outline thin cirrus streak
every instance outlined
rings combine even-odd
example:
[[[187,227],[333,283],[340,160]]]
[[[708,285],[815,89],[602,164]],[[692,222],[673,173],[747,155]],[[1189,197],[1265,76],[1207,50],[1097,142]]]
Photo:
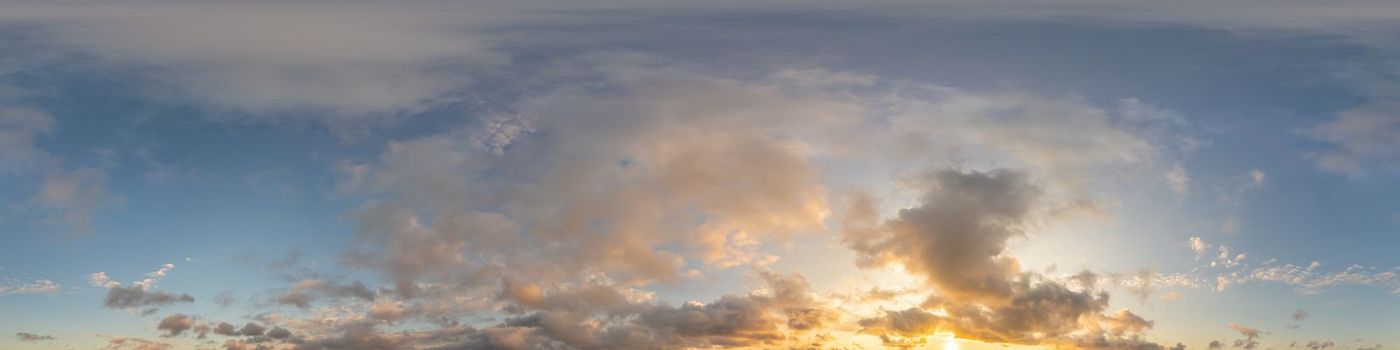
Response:
[[[1372,1],[1111,3],[1107,1],[735,2],[332,3],[318,0],[237,3],[140,0],[127,3],[0,3],[0,131],[0,332],[0,348],[205,349],[1378,349],[1400,346],[1391,330],[1400,325],[1400,262],[1394,258],[1400,214],[1392,192],[1400,183],[1400,121],[1393,102],[1397,44],[1385,34],[1400,28],[1400,7]]]

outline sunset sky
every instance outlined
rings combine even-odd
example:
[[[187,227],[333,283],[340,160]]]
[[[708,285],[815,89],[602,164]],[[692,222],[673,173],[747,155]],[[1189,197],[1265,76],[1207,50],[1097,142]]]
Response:
[[[1340,0],[651,1],[0,0],[0,349],[262,350],[401,349],[1162,349],[1400,349],[1400,1]]]

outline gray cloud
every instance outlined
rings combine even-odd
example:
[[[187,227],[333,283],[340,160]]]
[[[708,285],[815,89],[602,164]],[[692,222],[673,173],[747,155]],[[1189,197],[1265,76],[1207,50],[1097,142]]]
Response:
[[[881,336],[891,347],[919,343],[922,337],[939,330],[952,332],[961,337],[1004,343],[1114,349],[1130,348],[1161,349],[1165,347],[1144,340],[1143,332],[1152,327],[1152,323],[1127,310],[1107,313],[1109,293],[1094,290],[1092,282],[1077,290],[1022,270],[1016,259],[1005,254],[1006,244],[1010,239],[1023,236],[1032,217],[1043,209],[1042,191],[1024,173],[1006,170],[988,172],[942,170],[927,174],[922,182],[924,194],[919,206],[901,210],[895,218],[882,222],[868,209],[851,210],[857,216],[848,218],[842,240],[860,255],[862,264],[870,267],[896,263],[921,276],[936,290],[921,306],[862,320],[863,332]],[[1090,274],[1077,280],[1094,280]],[[942,310],[946,315],[936,314],[928,310]],[[856,206],[869,206],[857,200]]]
[[[191,316],[183,314],[172,314],[164,318],[158,323],[157,328],[158,330],[167,332],[163,335],[169,337],[178,336],[191,329],[195,326],[195,319]]]
[[[227,336],[237,336],[239,335],[238,331],[234,325],[225,322],[221,322],[212,329],[215,334]]]
[[[1332,340],[1319,341],[1313,340],[1304,345],[1307,348],[1311,350],[1317,350],[1330,349],[1336,345]]]
[[[176,295],[160,291],[149,290],[147,286],[139,285],[126,286],[117,286],[109,288],[104,299],[104,306],[115,309],[132,310],[144,309],[150,307],[166,306],[177,303],[191,303],[195,301],[193,297],[187,294]],[[155,310],[148,309],[143,313],[148,313]]]
[[[609,96],[600,92],[563,90],[523,101],[514,123],[528,124],[534,132],[490,142],[509,144],[502,153],[470,131],[394,143],[362,177],[362,191],[386,195],[382,200],[366,204],[355,216],[368,243],[385,249],[350,256],[353,263],[382,271],[395,282],[397,292],[408,297],[428,292],[417,289],[483,285],[500,281],[507,265],[513,277],[545,284],[575,276],[603,272],[624,283],[678,280],[687,264],[725,267],[766,260],[753,249],[764,240],[818,230],[827,211],[824,192],[801,140],[776,137],[775,133],[804,133],[818,125],[854,118],[856,106],[808,97],[788,95],[767,86],[689,76],[679,80],[642,72],[622,83],[635,84],[641,96]],[[433,209],[428,216],[405,203],[422,203]],[[685,218],[698,215],[707,218],[702,224]],[[500,174],[482,178],[483,171]]]
[[[1305,310],[1301,309],[1297,309],[1290,317],[1290,322],[1286,326],[1288,329],[1295,330],[1301,327],[1300,323],[1309,317],[1309,314]]]
[[[997,171],[989,173],[969,173],[947,170],[927,175],[928,192],[924,194],[923,206],[900,211],[897,219],[883,224],[884,229],[850,231],[842,240],[859,254],[862,266],[876,266],[897,262],[910,270],[928,278],[929,282],[938,287],[941,294],[960,299],[1006,298],[1011,295],[1012,277],[1020,271],[1016,259],[1002,254],[1008,240],[1021,234],[1019,227],[1040,190],[1028,182],[1025,174],[1011,171]],[[866,218],[864,224],[874,224]]]
[[[477,29],[488,17],[465,11],[362,4],[328,9],[308,4],[226,4],[204,3],[197,6],[172,6],[159,2],[142,1],[119,8],[99,3],[65,8],[37,5],[12,5],[0,20],[16,21],[45,29],[43,39],[64,50],[93,56],[111,67],[148,75],[150,91],[139,91],[154,100],[181,103],[188,101],[215,111],[252,119],[303,116],[330,122],[386,118],[417,111],[452,99],[446,93],[471,79],[461,71],[505,61],[493,50]]]
[[[758,272],[757,277],[766,285],[762,290],[747,294],[725,296],[710,303],[691,302],[678,307],[647,301],[632,300],[627,291],[610,286],[596,285],[570,290],[558,290],[533,306],[521,306],[518,316],[511,317],[496,325],[480,329],[452,326],[430,331],[380,332],[372,322],[349,322],[342,325],[341,332],[333,336],[311,339],[297,345],[297,349],[385,349],[418,348],[457,349],[537,349],[550,348],[573,349],[657,349],[722,347],[749,347],[768,348],[798,346],[818,346],[825,340],[819,334],[838,320],[839,312],[822,305],[803,276]]]
[[[1234,340],[1233,343],[1233,347],[1249,350],[1255,349],[1260,345],[1259,338],[1266,333],[1257,329],[1232,323],[1228,327],[1240,333],[1245,338]]]
[[[287,339],[291,337],[292,333],[288,330],[284,328],[279,327],[275,327],[267,332],[267,336],[274,339]]]
[[[156,283],[174,269],[175,265],[166,263],[154,271],[146,274],[144,279],[125,285],[112,279],[104,272],[97,272],[89,275],[89,283],[96,287],[106,288],[107,292],[103,302],[105,307],[129,311],[139,311],[145,314],[154,313],[160,307],[178,303],[194,303],[194,298],[187,294],[171,294],[153,289]]]
[[[275,298],[276,303],[292,305],[302,308],[308,308],[313,301],[322,296],[334,298],[355,298],[370,301],[375,299],[376,293],[358,281],[346,284],[337,282],[318,279],[306,279],[297,283],[287,292]]]
[[[17,332],[15,335],[16,339],[22,342],[30,342],[49,341],[57,339],[53,336],[49,335],[43,335],[25,332]]]
[[[244,336],[261,336],[266,332],[266,328],[262,326],[255,323],[250,322],[245,324],[245,326],[240,329],[238,333]]]

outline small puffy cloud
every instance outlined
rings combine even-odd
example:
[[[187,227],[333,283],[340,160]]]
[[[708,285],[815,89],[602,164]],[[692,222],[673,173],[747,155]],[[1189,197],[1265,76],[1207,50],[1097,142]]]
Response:
[[[1204,240],[1199,237],[1192,236],[1188,240],[1188,246],[1196,255],[1196,259],[1198,260],[1205,256],[1206,252],[1210,247]]]
[[[1251,170],[1247,173],[1247,178],[1250,185],[1255,186],[1262,186],[1264,183],[1266,178],[1266,174],[1260,170],[1256,168]]]
[[[267,328],[255,323],[249,322],[244,325],[238,332],[240,334],[244,336],[259,336],[263,335]]]
[[[275,327],[267,332],[267,336],[274,339],[287,339],[291,337],[292,333],[288,330],[284,328],[279,327]]]
[[[1233,343],[1233,347],[1248,350],[1256,349],[1260,345],[1259,338],[1266,333],[1257,329],[1237,324],[1233,323],[1229,324],[1229,328],[1241,334],[1245,338],[1234,340]]]
[[[195,326],[195,319],[191,316],[183,314],[172,314],[164,318],[158,323],[157,328],[159,330],[165,332],[164,336],[169,337],[178,336],[191,329]]]
[[[1248,253],[1232,254],[1232,253],[1229,247],[1224,244],[1220,244],[1216,255],[1210,263],[1210,267],[1225,268],[1234,268],[1240,266],[1248,256]]]
[[[1290,317],[1290,322],[1285,326],[1289,329],[1295,330],[1301,328],[1300,322],[1308,318],[1309,314],[1303,309],[1297,309]]]
[[[97,287],[110,288],[121,284],[111,278],[104,272],[96,272],[89,275],[89,283],[93,286]]]
[[[235,336],[239,335],[238,331],[234,325],[225,322],[221,322],[212,329],[215,334],[227,336]]]

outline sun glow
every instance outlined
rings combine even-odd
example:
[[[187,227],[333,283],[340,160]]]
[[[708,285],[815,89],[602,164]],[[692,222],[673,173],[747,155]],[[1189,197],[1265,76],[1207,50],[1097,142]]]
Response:
[[[952,336],[948,336],[943,343],[942,350],[959,350],[959,344],[956,339],[956,338]]]

